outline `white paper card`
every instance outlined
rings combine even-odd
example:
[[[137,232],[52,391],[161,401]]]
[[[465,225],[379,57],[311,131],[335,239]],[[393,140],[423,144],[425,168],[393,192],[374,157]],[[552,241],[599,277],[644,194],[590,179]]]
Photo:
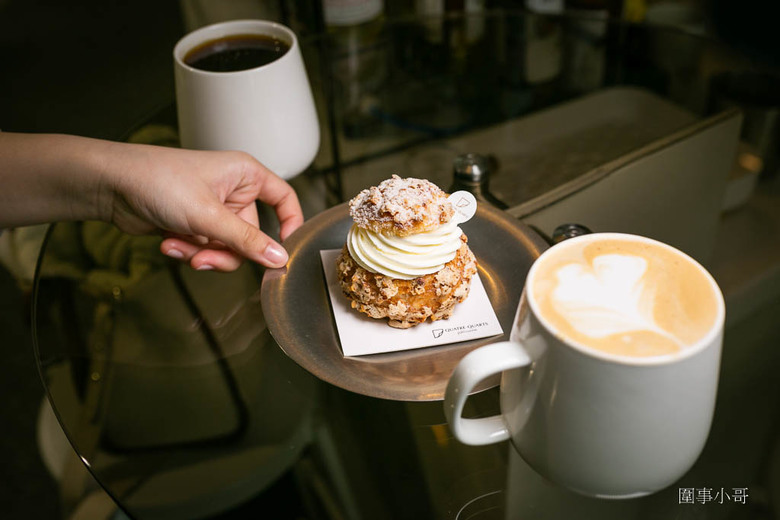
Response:
[[[396,329],[387,325],[386,319],[373,319],[351,308],[349,300],[344,296],[339,285],[335,264],[340,253],[339,249],[320,251],[329,294],[343,353],[346,356],[357,356],[407,350],[430,346],[461,342],[502,334],[503,330],[494,312],[478,273],[472,279],[469,297],[463,302],[456,306],[453,314],[448,320],[428,321],[408,329]]]

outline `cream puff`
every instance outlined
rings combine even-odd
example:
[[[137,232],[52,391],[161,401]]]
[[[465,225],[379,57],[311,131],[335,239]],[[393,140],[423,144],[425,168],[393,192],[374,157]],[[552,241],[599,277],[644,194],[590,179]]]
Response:
[[[409,328],[428,319],[432,321],[449,318],[456,304],[465,300],[469,293],[471,281],[477,270],[476,260],[467,243],[467,237],[453,219],[454,211],[446,193],[427,180],[412,178],[404,178],[394,175],[378,185],[362,191],[348,203],[353,223],[348,234],[347,241],[337,262],[340,286],[354,309],[376,319],[387,319],[390,326],[397,328]]]

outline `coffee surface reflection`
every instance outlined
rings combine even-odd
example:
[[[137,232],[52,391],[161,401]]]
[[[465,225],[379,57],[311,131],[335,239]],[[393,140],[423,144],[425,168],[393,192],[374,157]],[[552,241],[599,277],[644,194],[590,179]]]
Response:
[[[191,49],[185,56],[183,61],[188,65],[194,68],[210,72],[235,72],[260,67],[268,64],[282,57],[290,48],[290,44],[284,40],[269,35],[255,34],[240,34],[207,41]]]

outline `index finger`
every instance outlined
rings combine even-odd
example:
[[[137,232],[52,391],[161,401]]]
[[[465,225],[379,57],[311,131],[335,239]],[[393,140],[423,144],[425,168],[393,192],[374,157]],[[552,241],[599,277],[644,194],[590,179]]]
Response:
[[[304,220],[302,211],[299,200],[291,185],[260,164],[265,174],[258,197],[259,200],[273,207],[280,223],[280,237],[283,241],[298,228],[301,226]]]

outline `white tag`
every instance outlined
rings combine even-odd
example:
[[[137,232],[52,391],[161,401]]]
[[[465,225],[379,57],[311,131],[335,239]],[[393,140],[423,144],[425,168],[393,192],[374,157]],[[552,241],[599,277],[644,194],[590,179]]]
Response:
[[[448,199],[455,211],[453,219],[457,224],[460,224],[466,222],[472,218],[476,212],[477,208],[477,200],[469,191],[458,191],[451,194]]]

